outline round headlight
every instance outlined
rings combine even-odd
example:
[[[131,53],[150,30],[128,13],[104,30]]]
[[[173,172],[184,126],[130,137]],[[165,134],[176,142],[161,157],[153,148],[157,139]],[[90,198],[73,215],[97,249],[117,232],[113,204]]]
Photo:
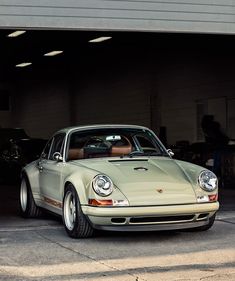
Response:
[[[200,187],[206,191],[214,191],[217,187],[217,178],[215,174],[213,172],[209,171],[202,171],[199,176],[199,183]]]
[[[94,190],[98,195],[102,196],[106,196],[110,195],[113,191],[113,184],[111,180],[108,176],[104,175],[99,175],[95,176],[92,182],[92,185]]]

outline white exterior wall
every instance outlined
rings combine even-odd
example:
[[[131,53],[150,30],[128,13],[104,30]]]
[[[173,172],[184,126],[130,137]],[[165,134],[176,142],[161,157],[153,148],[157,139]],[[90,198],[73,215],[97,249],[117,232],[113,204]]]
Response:
[[[125,0],[57,0],[0,0],[0,28],[4,28],[67,29],[104,30],[160,31],[165,32],[189,32],[212,33],[235,33],[235,0],[184,0],[186,1],[172,0],[165,1],[159,0]]]

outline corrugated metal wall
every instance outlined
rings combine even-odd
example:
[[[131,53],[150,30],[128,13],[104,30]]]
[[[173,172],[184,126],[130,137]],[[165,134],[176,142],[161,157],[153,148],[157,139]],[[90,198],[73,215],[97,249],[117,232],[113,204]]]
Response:
[[[92,0],[39,0],[0,0],[0,28],[41,28],[70,29],[103,30],[124,30],[147,31],[180,32],[225,33],[235,33],[235,0],[169,0],[165,1],[159,0]]]
[[[15,88],[19,90],[12,93],[12,122],[11,127],[23,127],[29,136],[38,137],[48,138],[57,130],[70,125],[70,111],[69,104],[68,85],[63,81],[45,81],[39,80],[29,81],[23,81],[15,85]]]

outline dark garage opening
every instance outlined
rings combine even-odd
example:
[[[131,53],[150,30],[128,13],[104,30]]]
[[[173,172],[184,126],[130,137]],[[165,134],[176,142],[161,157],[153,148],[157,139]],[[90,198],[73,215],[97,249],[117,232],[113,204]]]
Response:
[[[224,153],[220,151],[222,170],[218,173],[221,180],[221,200],[227,204],[224,208],[233,208],[235,196],[234,191],[235,157],[234,141],[235,137],[235,91],[234,68],[235,58],[234,53],[235,41],[234,36],[224,35],[176,34],[114,32],[58,31],[44,31],[30,30],[16,38],[6,37],[13,30],[0,30],[0,128],[23,128],[28,137],[46,140],[57,130],[66,126],[100,123],[125,123],[142,125],[152,128],[166,145],[174,150],[177,158],[192,161],[211,167],[209,160],[214,158],[214,151],[207,151],[204,147],[200,148],[201,143],[205,140],[201,125],[202,116],[208,115],[221,126],[221,131],[229,137],[230,143]],[[2,168],[1,180],[2,200],[3,216],[16,214],[17,196],[17,174],[4,177],[6,174]],[[110,39],[99,43],[91,43],[90,40],[102,36],[111,37]],[[54,50],[64,51],[60,54],[52,57],[43,55]],[[190,151],[189,146],[196,143],[200,145],[195,152]],[[26,67],[16,67],[16,65],[25,62],[33,63]]]

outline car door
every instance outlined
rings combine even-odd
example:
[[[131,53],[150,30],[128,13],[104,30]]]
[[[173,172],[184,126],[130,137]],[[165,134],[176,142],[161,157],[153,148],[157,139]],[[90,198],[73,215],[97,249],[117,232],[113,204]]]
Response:
[[[65,134],[59,133],[53,137],[51,141],[48,146],[45,150],[39,163],[39,168],[40,172],[39,176],[39,180],[41,195],[45,205],[51,207],[48,209],[55,208],[61,208],[62,204],[62,185],[61,183],[64,166],[65,164],[61,161],[55,160],[55,152],[58,156],[58,152],[63,158],[63,151],[65,138]]]

